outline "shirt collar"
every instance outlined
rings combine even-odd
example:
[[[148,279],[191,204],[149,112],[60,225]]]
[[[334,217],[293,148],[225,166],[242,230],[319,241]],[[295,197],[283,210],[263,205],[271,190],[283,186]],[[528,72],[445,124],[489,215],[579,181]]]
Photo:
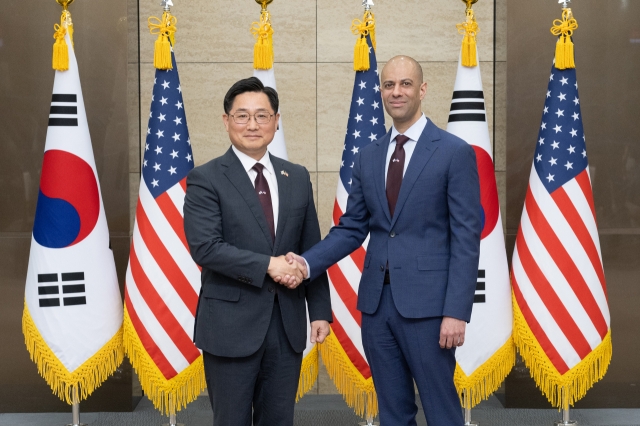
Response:
[[[269,152],[268,150],[262,158],[258,161],[257,161],[244,153],[240,151],[234,146],[232,146],[232,149],[242,164],[246,172],[249,172],[254,166],[258,162],[262,164],[270,173],[275,175],[274,169],[272,164],[270,160]]]
[[[426,117],[423,113],[420,118],[406,131],[404,133],[405,136],[409,137],[411,141],[417,142],[423,132],[428,122]],[[393,142],[396,136],[400,134],[396,129],[395,126],[392,126],[391,136],[390,141]]]

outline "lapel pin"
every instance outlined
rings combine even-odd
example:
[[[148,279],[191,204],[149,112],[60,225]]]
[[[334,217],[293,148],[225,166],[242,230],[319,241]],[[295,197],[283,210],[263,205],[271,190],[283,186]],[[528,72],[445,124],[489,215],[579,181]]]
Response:
[[[286,178],[287,177],[289,176],[287,172],[283,170],[281,172],[282,176],[283,174]]]

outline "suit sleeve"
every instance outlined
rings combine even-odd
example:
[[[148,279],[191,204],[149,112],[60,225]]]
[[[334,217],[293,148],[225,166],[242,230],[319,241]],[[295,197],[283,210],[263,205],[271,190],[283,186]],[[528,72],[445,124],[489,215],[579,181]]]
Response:
[[[328,280],[327,273],[323,272],[313,280],[306,283],[306,299],[308,304],[309,318],[311,322],[318,320],[324,320],[332,322],[332,314],[329,285]],[[305,252],[321,240],[321,234],[313,197],[313,190],[308,171],[305,170],[308,178],[308,189],[309,199],[300,241],[300,252]]]
[[[218,194],[209,181],[198,168],[191,170],[187,178],[187,187],[184,206],[184,229],[192,258],[199,265],[220,274],[237,280],[242,283],[261,288],[264,282],[270,260],[270,256],[240,249],[224,241],[222,229],[222,213]]]
[[[443,312],[443,316],[448,316],[466,321],[470,320],[477,279],[481,225],[481,211],[480,190],[475,153],[471,146],[465,143],[456,150],[453,156],[448,173],[448,201],[450,236],[450,259],[447,288]]]
[[[307,261],[309,265],[312,279],[317,277],[331,266],[351,253],[361,246],[369,232],[369,223],[370,213],[366,203],[361,184],[361,160],[362,155],[358,155],[355,160],[352,175],[351,191],[348,199],[346,211],[341,217],[339,223],[331,229],[327,237],[302,255]]]

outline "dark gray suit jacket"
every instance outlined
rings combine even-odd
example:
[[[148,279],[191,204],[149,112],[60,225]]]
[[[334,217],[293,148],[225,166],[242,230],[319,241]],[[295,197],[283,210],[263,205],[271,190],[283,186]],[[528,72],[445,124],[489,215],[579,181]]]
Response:
[[[302,253],[321,240],[309,172],[303,167],[270,155],[277,179],[279,198],[279,214],[275,242],[272,241],[267,222],[253,185],[241,162],[231,148],[224,155],[192,170],[188,176],[184,212],[184,224],[186,236],[194,262],[202,267],[202,287],[197,311],[194,338],[197,347],[214,355],[228,357],[244,357],[255,353],[264,341],[272,314],[275,293],[277,293],[286,334],[293,349],[300,353],[306,348],[307,324],[305,299],[308,303],[310,321],[321,320],[332,321],[332,315],[328,279],[324,273],[311,282],[306,281],[293,291],[275,282],[266,274],[271,257],[291,252]]]

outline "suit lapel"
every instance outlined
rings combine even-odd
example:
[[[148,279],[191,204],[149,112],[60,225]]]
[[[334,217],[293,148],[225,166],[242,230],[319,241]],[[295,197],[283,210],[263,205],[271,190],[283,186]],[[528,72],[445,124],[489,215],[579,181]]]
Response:
[[[274,245],[274,252],[276,254],[285,229],[285,224],[289,214],[291,183],[289,178],[281,172],[288,172],[284,169],[284,165],[281,160],[271,154],[270,157],[275,172],[278,185],[279,207],[276,235]]]
[[[394,216],[391,222],[391,227],[394,226],[411,191],[422,171],[438,147],[432,143],[440,139],[438,129],[432,122],[428,122],[419,139],[412,155],[407,169],[403,178],[395,210]]]
[[[387,165],[386,164],[386,159],[390,140],[391,130],[389,130],[385,136],[378,142],[376,150],[374,165],[375,169],[374,174],[377,193],[384,212],[388,220],[391,221],[391,217],[386,194],[385,173]]]
[[[250,210],[258,222],[271,248],[273,248],[273,243],[265,215],[253,185],[246,171],[237,157],[230,148],[225,155],[224,164],[228,167],[224,173],[241,195],[247,204]]]

